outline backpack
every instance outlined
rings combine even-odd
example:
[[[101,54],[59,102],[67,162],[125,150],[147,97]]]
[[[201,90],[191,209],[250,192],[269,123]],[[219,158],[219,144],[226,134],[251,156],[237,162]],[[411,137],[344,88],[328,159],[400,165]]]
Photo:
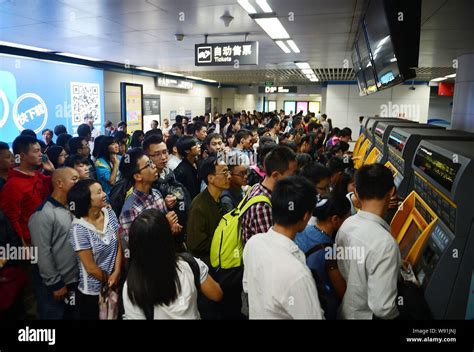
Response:
[[[131,182],[127,178],[123,178],[114,185],[111,190],[109,196],[109,201],[112,208],[118,219],[119,215],[120,216],[122,208],[129,193],[133,187]]]
[[[200,268],[198,263],[192,254],[191,254],[187,252],[183,252],[178,255],[182,259],[187,262],[189,266],[190,266],[193,273],[194,279],[194,283],[198,291],[199,292],[201,284],[200,283]],[[146,320],[153,320],[154,316],[154,306],[150,306],[143,310],[146,318]]]
[[[236,208],[224,215],[220,221],[214,233],[211,244],[210,255],[210,260],[212,267],[219,269],[229,269],[242,266],[243,243],[242,238],[242,227],[240,219],[250,207],[258,203],[264,202],[271,206],[271,201],[267,196],[259,195],[248,199],[248,196],[243,199]]]
[[[330,307],[333,308],[335,300],[337,304],[338,299],[332,294],[328,291],[323,281],[318,274],[317,271],[310,268],[313,277],[316,285],[319,300],[321,307],[327,315]],[[316,245],[310,249],[305,253],[305,257],[307,258],[320,250],[324,249],[328,247],[333,247],[334,243],[321,243]]]

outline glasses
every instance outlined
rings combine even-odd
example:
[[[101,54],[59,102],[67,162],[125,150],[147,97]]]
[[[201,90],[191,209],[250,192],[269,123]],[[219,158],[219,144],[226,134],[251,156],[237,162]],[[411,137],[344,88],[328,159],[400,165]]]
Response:
[[[149,167],[151,168],[155,165],[152,160],[148,160],[145,165],[145,166],[137,170],[136,173],[138,173],[145,169]]]
[[[226,170],[228,171],[225,171],[221,173],[215,173],[215,175],[222,175],[226,176],[231,175],[231,171],[230,170]]]
[[[239,173],[233,173],[230,175],[234,176],[238,176],[244,178],[244,177],[248,177],[248,172],[241,172]]]

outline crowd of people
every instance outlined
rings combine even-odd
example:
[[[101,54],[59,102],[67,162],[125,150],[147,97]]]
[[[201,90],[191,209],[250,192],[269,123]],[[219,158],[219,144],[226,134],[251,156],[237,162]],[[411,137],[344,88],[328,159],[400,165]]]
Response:
[[[326,115],[305,114],[287,115],[283,111],[266,113],[245,111],[235,113],[228,109],[226,113],[189,118],[178,115],[173,123],[165,119],[160,130],[158,121],[153,121],[148,132],[135,131],[129,136],[126,123],[104,122],[104,135],[88,114],[74,137],[61,125],[42,131],[42,141],[30,130],[23,130],[11,146],[0,142],[0,246],[24,248],[28,260],[0,259],[0,277],[10,279],[8,286],[0,284],[0,319],[99,319],[102,315],[101,299],[117,294],[118,319],[240,319],[271,318],[350,319],[395,318],[398,314],[395,300],[400,259],[398,247],[383,219],[396,194],[391,172],[382,165],[374,164],[355,170],[349,145],[352,129],[334,127]],[[229,269],[213,261],[211,246],[216,232],[224,220],[237,217],[236,235],[238,264]],[[356,258],[336,258],[337,246],[360,248],[363,255]]]

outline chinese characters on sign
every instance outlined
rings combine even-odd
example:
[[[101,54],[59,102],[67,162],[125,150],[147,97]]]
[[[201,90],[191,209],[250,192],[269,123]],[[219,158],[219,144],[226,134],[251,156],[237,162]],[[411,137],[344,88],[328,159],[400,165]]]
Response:
[[[195,44],[195,66],[233,66],[238,62],[239,65],[258,65],[258,42],[252,42],[217,43],[211,44]]]
[[[193,88],[193,83],[187,81],[162,77],[156,77],[156,86],[160,87],[171,88],[184,89],[188,90]]]

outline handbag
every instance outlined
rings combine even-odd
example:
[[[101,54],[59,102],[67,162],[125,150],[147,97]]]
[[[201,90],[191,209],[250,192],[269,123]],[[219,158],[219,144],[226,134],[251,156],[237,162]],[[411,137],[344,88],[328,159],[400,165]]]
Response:
[[[118,316],[119,306],[118,307],[119,298],[118,293],[111,289],[107,285],[103,285],[99,297],[99,320],[116,320]]]

